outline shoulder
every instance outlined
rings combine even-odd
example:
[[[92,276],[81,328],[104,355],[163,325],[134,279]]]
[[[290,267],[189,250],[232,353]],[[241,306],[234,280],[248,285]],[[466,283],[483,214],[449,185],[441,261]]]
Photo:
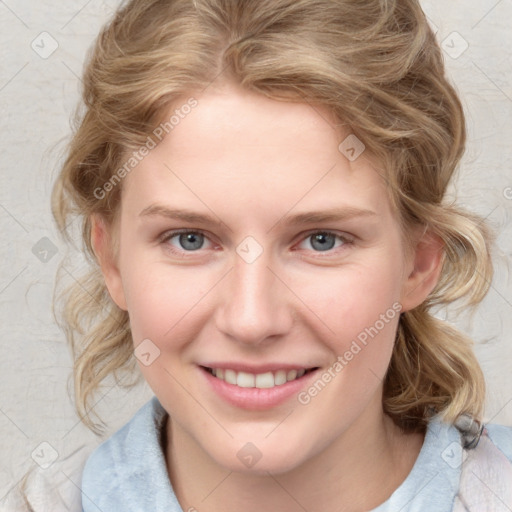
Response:
[[[512,427],[494,424],[487,424],[475,448],[465,451],[462,465],[459,492],[455,501],[454,511],[464,511],[469,506],[476,510],[499,510],[505,505],[512,510]]]
[[[160,445],[161,430],[166,418],[166,412],[154,397],[139,410],[126,425],[98,446],[84,445],[69,453],[69,447],[57,445],[51,447],[60,456],[50,465],[39,466],[34,465],[18,485],[11,490],[0,502],[0,512],[88,512],[124,510],[164,510],[172,512],[180,508],[172,508],[172,493],[167,475],[163,451]],[[164,495],[167,501],[165,506],[154,508],[143,499],[148,498],[147,489],[152,487],[154,476],[161,488],[160,495]]]
[[[166,466],[164,450],[161,443],[161,435],[168,415],[155,396],[138,411],[130,421],[108,439],[98,446],[86,461],[81,481],[83,494],[82,503],[84,512],[96,512],[98,508],[104,512],[118,510],[167,510],[171,512],[181,509],[175,507],[177,503],[170,484]]]
[[[439,415],[430,418],[426,427],[424,441],[419,454],[410,472],[401,484],[384,503],[371,511],[374,512],[394,512],[398,511],[419,512],[427,510],[434,510],[438,512],[451,512],[454,499],[457,493],[460,475],[462,458],[462,445],[460,433],[452,424],[443,421]]]
[[[147,448],[154,448],[158,440],[161,423],[164,419],[165,412],[157,400],[153,398],[136,412],[130,421],[97,447],[87,459],[82,476],[82,484],[85,495],[89,490],[93,496],[97,489],[107,493],[118,487],[120,482],[128,476],[128,472],[137,470],[137,466],[129,464],[134,461],[141,460],[141,456],[147,457]]]
[[[454,424],[445,421],[438,415],[429,420],[423,445],[411,472],[385,503],[376,508],[371,512],[394,512],[398,510],[413,512],[432,510],[439,512],[459,512],[493,510],[502,510],[504,505],[498,505],[494,508],[488,508],[486,504],[502,500],[512,511],[512,502],[509,506],[507,494],[512,492],[512,463],[510,458],[512,446],[512,427],[490,424],[486,426],[476,447],[472,449],[466,449],[462,433]],[[490,497],[488,493],[493,491],[498,494]],[[486,489],[487,493],[481,490]]]
[[[512,464],[512,426],[508,426],[496,424],[487,424],[485,427],[486,434],[492,442],[505,456]]]

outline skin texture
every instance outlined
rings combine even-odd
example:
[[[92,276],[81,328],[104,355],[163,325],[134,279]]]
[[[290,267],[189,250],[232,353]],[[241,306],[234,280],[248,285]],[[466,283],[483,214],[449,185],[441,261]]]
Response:
[[[147,338],[161,351],[159,356],[150,366],[139,365],[145,378],[171,417],[167,425],[167,464],[171,481],[183,509],[217,511],[302,510],[345,511],[368,510],[385,501],[407,476],[422,446],[423,434],[402,434],[382,411],[382,381],[390,361],[399,315],[389,321],[306,406],[299,403],[296,396],[269,410],[249,411],[230,405],[211,390],[197,364],[212,361],[238,361],[252,364],[285,363],[328,370],[339,355],[344,355],[358,335],[399,302],[404,312],[420,304],[434,287],[440,272],[440,244],[426,233],[410,253],[406,251],[396,215],[391,208],[385,181],[366,151],[352,163],[337,148],[351,131],[335,125],[328,111],[305,104],[276,101],[227,84],[193,95],[199,103],[124,180],[120,214],[111,230],[98,218],[94,219],[92,239],[111,296],[119,307],[129,311],[135,348]],[[375,214],[339,220],[290,225],[285,218],[294,214],[343,207],[371,210]],[[219,224],[174,220],[159,214],[140,215],[153,205],[190,210],[212,216]],[[168,232],[179,228],[204,232],[203,245],[193,251]],[[235,250],[246,237],[250,235],[264,252],[249,264]],[[253,467],[246,467],[236,455],[249,441],[256,446],[262,457]],[[323,252],[310,235],[322,230],[341,236]],[[118,243],[117,255],[111,248],[114,235]]]

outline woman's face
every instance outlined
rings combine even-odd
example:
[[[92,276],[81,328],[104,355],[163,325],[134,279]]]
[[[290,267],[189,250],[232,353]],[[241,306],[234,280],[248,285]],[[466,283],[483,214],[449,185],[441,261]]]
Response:
[[[407,260],[399,226],[390,205],[384,179],[352,137],[339,147],[351,132],[335,129],[327,111],[306,104],[275,101],[231,86],[196,94],[197,106],[181,110],[168,135],[124,178],[119,229],[119,259],[104,271],[111,295],[120,307],[128,309],[136,354],[143,375],[170,416],[174,435],[190,441],[219,465],[233,470],[282,472],[296,467],[331,446],[345,433],[382,416],[382,382],[391,357],[400,309],[407,310],[419,303],[414,259]]]

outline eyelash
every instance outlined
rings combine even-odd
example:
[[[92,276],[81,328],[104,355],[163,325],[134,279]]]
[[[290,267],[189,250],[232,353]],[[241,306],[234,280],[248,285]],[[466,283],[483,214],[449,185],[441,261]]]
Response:
[[[180,229],[166,232],[159,238],[159,241],[167,246],[166,249],[176,255],[183,256],[182,254],[199,252],[201,249],[190,251],[177,249],[168,243],[169,241],[175,237],[182,234],[200,234],[209,240],[209,238],[207,234],[201,230]],[[306,240],[317,234],[332,235],[343,242],[341,246],[323,251],[312,251],[318,255],[324,253],[328,254],[332,254],[336,252],[335,249],[343,249],[354,244],[354,238],[347,235],[340,235],[333,231],[325,230],[314,230],[309,232],[308,232],[301,238],[301,242]]]

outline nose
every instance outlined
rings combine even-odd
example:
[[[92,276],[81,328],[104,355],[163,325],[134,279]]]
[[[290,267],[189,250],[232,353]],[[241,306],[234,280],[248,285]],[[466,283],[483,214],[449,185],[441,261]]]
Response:
[[[216,327],[227,336],[240,343],[251,345],[258,345],[275,340],[290,330],[293,320],[290,299],[292,294],[276,271],[269,266],[270,261],[264,253],[250,264],[236,254],[234,266],[223,281],[222,292],[216,312]]]

